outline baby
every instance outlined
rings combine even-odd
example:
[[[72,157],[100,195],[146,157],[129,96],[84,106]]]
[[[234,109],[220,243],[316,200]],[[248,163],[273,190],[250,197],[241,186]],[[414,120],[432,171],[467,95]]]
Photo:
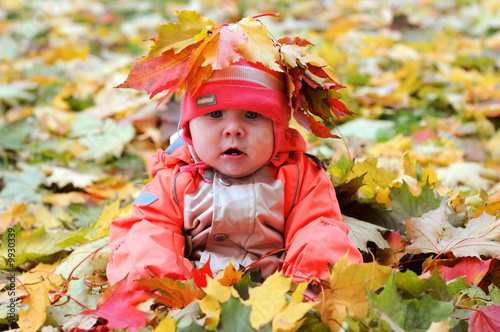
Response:
[[[298,131],[289,127],[291,112],[284,73],[272,70],[258,63],[252,63],[243,58],[221,70],[214,70],[209,78],[198,89],[186,92],[181,106],[180,137],[165,150],[158,150],[150,159],[152,179],[133,203],[131,215],[117,219],[111,224],[110,235],[111,258],[107,268],[107,275],[111,285],[127,277],[130,287],[137,287],[137,279],[153,276],[188,279],[192,270],[208,262],[214,275],[231,263],[237,268],[249,266],[253,269],[260,269],[265,278],[278,269],[298,282],[313,278],[328,279],[328,266],[347,254],[351,262],[362,262],[361,254],[347,236],[348,229],[343,222],[333,186],[320,163],[306,154],[306,143]]]

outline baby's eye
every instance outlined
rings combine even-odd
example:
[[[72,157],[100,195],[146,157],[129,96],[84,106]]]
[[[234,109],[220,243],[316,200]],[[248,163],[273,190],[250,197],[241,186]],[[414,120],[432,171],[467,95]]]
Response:
[[[255,112],[251,111],[248,111],[245,115],[245,117],[250,119],[254,119],[258,118],[259,114]]]
[[[209,116],[213,118],[218,118],[222,117],[222,111],[218,110],[220,111],[214,111],[209,113]]]

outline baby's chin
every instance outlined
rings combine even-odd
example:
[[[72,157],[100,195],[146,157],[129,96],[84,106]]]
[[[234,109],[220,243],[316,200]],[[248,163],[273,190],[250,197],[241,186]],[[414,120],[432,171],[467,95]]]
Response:
[[[261,168],[265,166],[266,165],[260,165],[262,166],[252,168],[244,169],[238,169],[238,167],[233,168],[232,170],[230,166],[218,169],[219,168],[213,168],[218,172],[223,176],[224,176],[237,179],[242,178],[244,178],[252,174]]]

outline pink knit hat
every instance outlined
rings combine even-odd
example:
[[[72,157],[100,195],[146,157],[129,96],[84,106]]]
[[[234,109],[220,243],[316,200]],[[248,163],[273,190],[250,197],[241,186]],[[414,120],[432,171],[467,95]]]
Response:
[[[250,63],[243,59],[221,70],[214,70],[210,78],[205,82],[192,94],[189,90],[185,94],[182,101],[180,126],[183,130],[183,140],[192,145],[191,135],[188,124],[191,119],[214,111],[226,109],[240,109],[255,112],[267,116],[273,121],[274,139],[273,157],[276,155],[284,139],[284,134],[291,117],[291,109],[286,92],[285,77],[284,73],[272,70],[258,63]]]

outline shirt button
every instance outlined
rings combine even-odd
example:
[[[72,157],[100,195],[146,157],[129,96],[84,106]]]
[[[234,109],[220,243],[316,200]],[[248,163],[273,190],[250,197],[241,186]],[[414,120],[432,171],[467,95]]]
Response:
[[[227,237],[227,235],[222,233],[218,233],[220,234],[215,234],[213,237],[214,240],[218,242],[220,242],[224,241]]]
[[[230,186],[232,184],[230,180],[226,177],[225,176],[221,176],[219,179],[219,181],[222,185],[226,186]]]

